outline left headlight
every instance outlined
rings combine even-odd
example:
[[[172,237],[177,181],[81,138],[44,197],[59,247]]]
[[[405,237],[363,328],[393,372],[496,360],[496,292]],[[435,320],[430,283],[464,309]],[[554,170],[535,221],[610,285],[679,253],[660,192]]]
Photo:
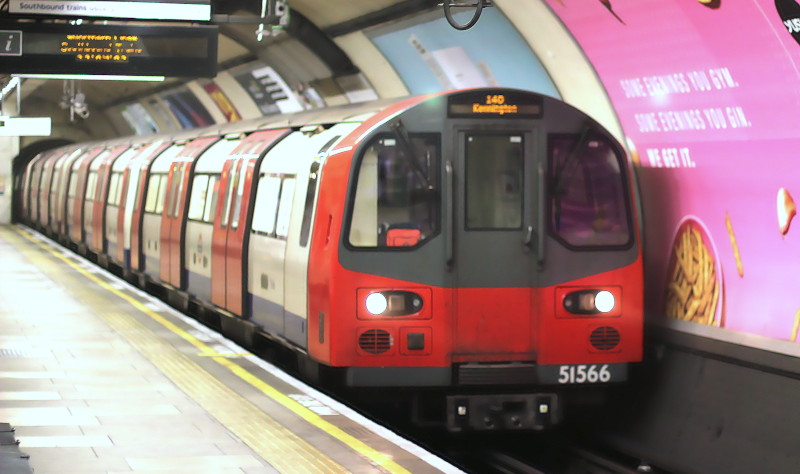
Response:
[[[419,313],[423,307],[423,298],[415,292],[395,290],[373,292],[366,296],[364,303],[366,308],[369,313],[375,316],[405,316]]]

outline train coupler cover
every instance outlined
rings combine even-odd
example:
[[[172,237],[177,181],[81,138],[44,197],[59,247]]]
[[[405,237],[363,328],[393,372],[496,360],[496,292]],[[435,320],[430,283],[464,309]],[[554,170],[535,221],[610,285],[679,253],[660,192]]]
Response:
[[[447,429],[452,432],[469,431],[541,430],[559,423],[561,416],[558,395],[550,393],[541,394],[475,395],[456,395],[447,397]]]

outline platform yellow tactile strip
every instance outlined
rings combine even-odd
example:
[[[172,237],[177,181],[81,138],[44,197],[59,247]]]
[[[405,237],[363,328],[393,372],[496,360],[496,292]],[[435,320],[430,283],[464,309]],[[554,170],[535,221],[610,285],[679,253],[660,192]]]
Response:
[[[109,311],[99,315],[177,385],[244,442],[281,472],[347,472],[344,468],[219,381],[197,364],[158,337],[142,324],[124,313]],[[134,298],[114,288],[98,277],[85,270],[60,253],[49,248],[21,230],[17,230],[20,235],[33,242],[106,290],[119,296],[199,349],[203,355],[207,355],[268,396],[370,460],[375,468],[393,473],[409,472],[384,454],[377,451],[323,419],[228,359],[217,355],[213,349],[145,306]],[[19,237],[4,227],[0,227],[0,238],[20,243]],[[41,267],[48,263],[43,256],[26,252],[28,258]]]

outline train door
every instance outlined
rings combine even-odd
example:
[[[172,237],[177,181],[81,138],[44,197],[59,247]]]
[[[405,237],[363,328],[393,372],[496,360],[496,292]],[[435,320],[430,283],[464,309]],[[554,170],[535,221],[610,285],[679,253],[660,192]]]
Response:
[[[128,145],[122,145],[109,150],[98,166],[95,189],[95,194],[91,211],[92,215],[92,239],[87,242],[89,249],[98,255],[106,253],[106,208],[108,207],[111,197],[109,192],[111,187],[113,174],[112,169],[114,163],[125,151],[129,149]]]
[[[145,205],[145,192],[147,188],[149,171],[154,161],[171,144],[164,142],[156,142],[148,147],[129,167],[127,171],[129,176],[126,182],[127,190],[127,196],[124,200],[124,209],[122,217],[122,225],[123,245],[121,249],[123,254],[119,256],[125,267],[135,271],[143,270],[143,236]]]
[[[530,123],[503,121],[501,126],[488,125],[484,119],[473,127],[455,128],[453,159],[446,162],[446,176],[453,193],[453,207],[449,210],[454,240],[451,263],[455,278],[455,362],[469,362],[475,354],[481,354],[481,359],[502,361],[534,359],[534,343],[533,286],[535,281],[538,190],[538,164],[534,157],[540,140]]]
[[[84,198],[88,180],[89,168],[94,159],[103,151],[103,147],[99,147],[88,151],[75,161],[70,172],[68,187],[68,214],[67,223],[69,227],[68,232],[68,239],[77,245],[83,241],[84,202]]]
[[[215,136],[195,139],[184,147],[171,165],[168,175],[167,188],[167,205],[162,216],[160,238],[161,244],[160,267],[160,279],[178,289],[183,289],[182,271],[184,266],[184,249],[182,245],[182,240],[191,184],[191,177],[194,161],[209,145],[219,138]]]
[[[244,299],[247,286],[245,279],[245,252],[249,230],[246,217],[251,213],[253,182],[253,178],[257,161],[275,141],[285,134],[285,129],[256,132],[245,138],[233,151],[224,166],[222,178],[217,192],[220,198],[217,215],[214,221],[212,263],[212,268],[225,270],[212,273],[212,302],[218,306],[238,315],[244,316],[246,307]]]

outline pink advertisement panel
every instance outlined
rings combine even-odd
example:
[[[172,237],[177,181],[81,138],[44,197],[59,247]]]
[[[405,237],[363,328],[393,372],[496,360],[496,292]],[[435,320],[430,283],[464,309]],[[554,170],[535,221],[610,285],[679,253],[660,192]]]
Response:
[[[634,154],[643,204],[648,313],[785,341],[797,341],[800,318],[800,222],[793,222],[800,197],[800,38],[800,6],[796,0],[547,0],[549,6],[563,21],[587,55],[608,92]]]

